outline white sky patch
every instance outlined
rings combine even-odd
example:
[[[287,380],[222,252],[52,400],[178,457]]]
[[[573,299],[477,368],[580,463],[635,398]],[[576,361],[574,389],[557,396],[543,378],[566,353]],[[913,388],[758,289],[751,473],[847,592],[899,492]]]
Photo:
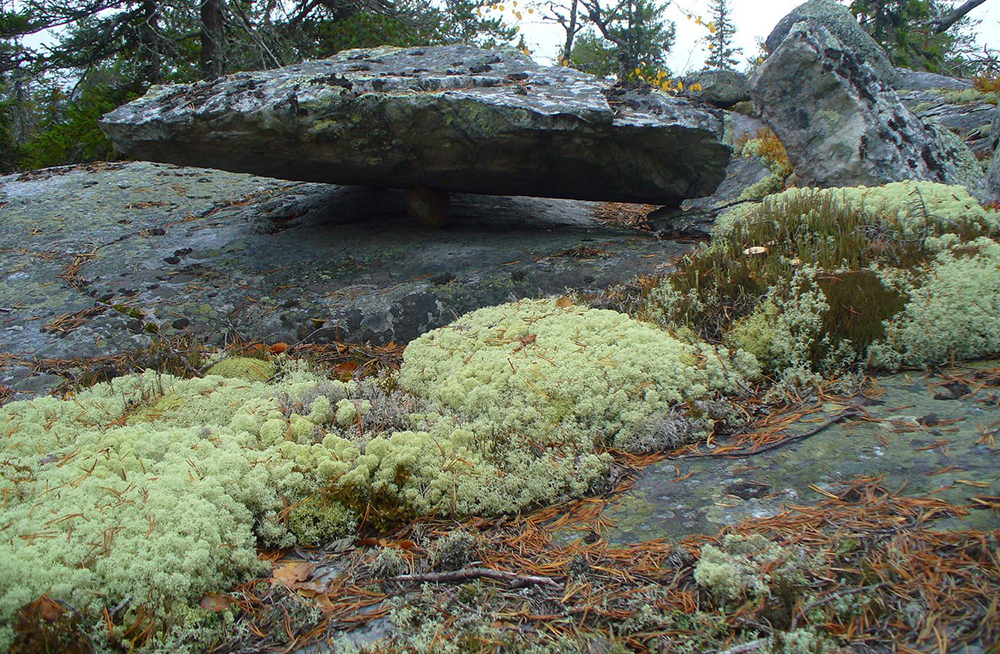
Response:
[[[744,51],[738,58],[742,69],[749,58],[758,55],[757,38],[764,39],[781,19],[803,0],[730,0],[731,20],[736,30],[734,45]],[[707,52],[703,39],[708,35],[708,30],[686,17],[682,9],[689,14],[700,16],[707,22],[710,16],[709,0],[684,0],[680,3],[671,3],[666,12],[667,18],[677,23],[677,35],[675,45],[667,60],[668,66],[677,75],[703,68]],[[559,25],[539,20],[540,9],[536,8],[533,14],[522,13],[521,29],[533,57],[539,62],[552,63],[565,39],[565,33]],[[1000,0],[990,0],[969,13],[970,18],[981,20],[977,28],[977,40],[980,46],[1000,47]],[[510,15],[514,8],[506,3],[504,14]]]
[[[710,0],[683,0],[679,2],[671,2],[665,16],[677,24],[676,42],[666,62],[675,75],[702,69],[707,55],[705,40],[708,35],[707,28],[688,19],[687,15],[700,16],[707,23],[710,19]],[[783,16],[804,0],[730,0],[731,21],[735,27],[734,47],[742,48],[742,54],[737,57],[743,69],[749,59],[758,55],[757,39],[764,39]],[[558,24],[541,20],[541,9],[531,1],[497,0],[504,8],[503,14],[512,23],[518,23],[534,59],[542,63],[554,63],[557,54],[565,40],[565,33]],[[977,28],[977,41],[980,47],[1000,48],[1000,0],[989,0],[969,13],[969,17],[981,21]],[[55,36],[50,30],[26,36],[23,41],[28,47],[42,47],[54,44]],[[515,19],[515,11],[521,16],[520,22]],[[528,13],[529,6],[533,8],[532,13]]]

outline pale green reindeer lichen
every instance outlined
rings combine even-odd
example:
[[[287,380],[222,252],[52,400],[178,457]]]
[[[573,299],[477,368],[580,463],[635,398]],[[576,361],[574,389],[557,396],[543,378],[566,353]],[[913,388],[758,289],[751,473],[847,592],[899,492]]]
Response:
[[[184,625],[166,619],[205,595],[267,570],[256,548],[322,544],[354,534],[363,517],[369,528],[388,528],[419,515],[498,515],[578,497],[606,483],[612,457],[596,449],[658,417],[698,411],[690,424],[705,432],[712,427],[707,403],[720,393],[736,391],[755,372],[753,358],[678,339],[620,313],[528,300],[476,312],[422,338],[409,348],[399,378],[412,395],[396,390],[396,380],[337,381],[296,361],[247,359],[212,369],[206,378],[184,379],[152,372],[121,377],[66,398],[41,397],[0,407],[0,488],[4,496],[4,540],[0,541],[0,625],[43,593],[67,601],[91,620],[126,598],[163,610],[157,627],[169,642],[188,642]]]

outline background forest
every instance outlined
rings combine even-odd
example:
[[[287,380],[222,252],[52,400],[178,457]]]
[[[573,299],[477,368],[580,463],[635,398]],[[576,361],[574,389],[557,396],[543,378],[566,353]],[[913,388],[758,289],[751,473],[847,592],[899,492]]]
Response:
[[[235,71],[272,68],[330,55],[346,48],[386,45],[404,46],[461,43],[526,50],[520,21],[530,15],[561,27],[566,37],[558,61],[601,76],[617,76],[624,81],[660,80],[672,74],[664,63],[679,27],[663,15],[668,3],[658,0],[545,0],[522,5],[480,0],[97,0],[0,0],[0,173],[11,171],[115,158],[113,147],[97,127],[97,119],[105,112],[144,93],[150,85],[208,79]],[[966,13],[986,0],[956,3],[933,0],[853,0],[848,6],[862,24],[890,53],[897,65],[960,76],[997,76],[997,59],[992,51],[974,46],[975,25]],[[736,68],[739,51],[731,41],[738,27],[730,19],[731,0],[712,0],[704,17],[682,10],[691,20],[686,27],[703,31],[709,53],[706,68]],[[750,67],[763,54],[750,54]]]

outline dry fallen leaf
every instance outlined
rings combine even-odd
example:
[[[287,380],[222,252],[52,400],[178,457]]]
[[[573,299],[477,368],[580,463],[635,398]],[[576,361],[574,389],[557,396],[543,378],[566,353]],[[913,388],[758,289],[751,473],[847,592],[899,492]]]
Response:
[[[216,613],[224,611],[228,609],[232,606],[233,600],[230,596],[216,592],[205,594],[205,596],[200,600],[199,606],[204,610],[212,613]]]
[[[573,300],[566,296],[562,296],[556,300],[556,306],[560,308],[568,308],[574,305]]]
[[[315,564],[304,562],[292,562],[283,565],[275,569],[273,573],[273,580],[290,588],[295,588],[297,584],[307,580],[315,568]]]
[[[289,349],[289,345],[284,342],[279,342],[271,345],[269,349],[270,353],[275,354],[280,354],[285,352]]]
[[[353,378],[354,373],[358,369],[359,365],[357,362],[351,361],[346,361],[337,365],[335,369],[335,375],[343,381],[347,381]]]

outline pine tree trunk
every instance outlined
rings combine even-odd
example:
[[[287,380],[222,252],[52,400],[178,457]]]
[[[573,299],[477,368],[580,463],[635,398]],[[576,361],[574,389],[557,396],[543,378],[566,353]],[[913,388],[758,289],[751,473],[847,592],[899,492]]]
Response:
[[[569,24],[566,30],[566,39],[563,50],[563,61],[567,63],[570,61],[574,39],[577,30],[578,8],[579,0],[572,0]]]
[[[200,9],[201,28],[200,33],[200,66],[203,79],[213,79],[223,74],[223,63],[221,47],[222,37],[222,13],[221,0],[201,0]]]
[[[150,84],[158,84],[162,82],[162,57],[159,47],[159,39],[157,34],[158,14],[156,0],[142,0],[141,5],[142,22],[139,28],[139,35],[142,46],[146,81]]]

